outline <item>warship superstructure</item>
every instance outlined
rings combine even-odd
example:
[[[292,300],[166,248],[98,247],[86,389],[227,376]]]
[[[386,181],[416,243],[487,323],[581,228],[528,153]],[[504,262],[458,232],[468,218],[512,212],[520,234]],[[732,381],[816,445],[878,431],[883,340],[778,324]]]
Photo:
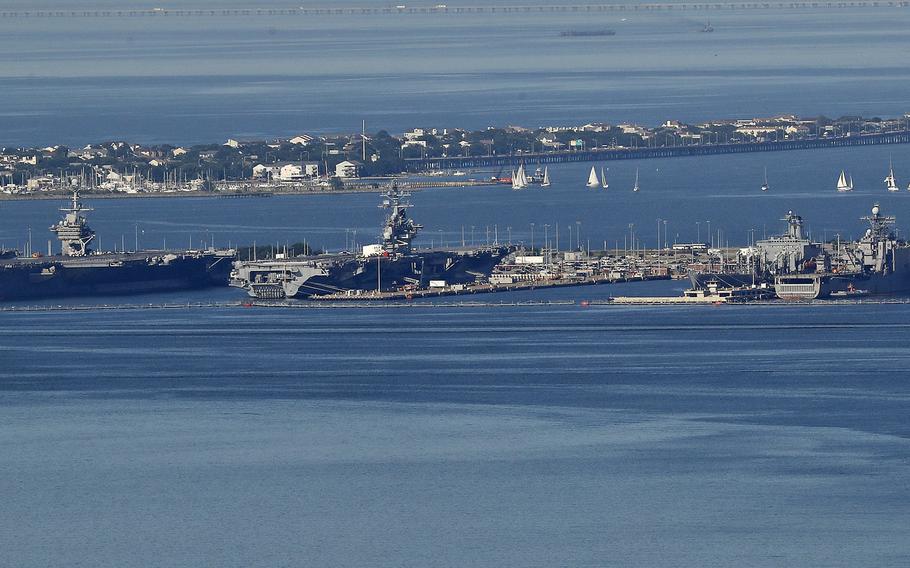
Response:
[[[388,212],[379,243],[365,246],[359,255],[351,252],[261,260],[236,261],[230,280],[231,285],[246,290],[250,296],[262,299],[303,298],[328,294],[396,290],[410,286],[416,289],[426,288],[431,281],[443,282],[447,285],[472,283],[489,276],[494,266],[512,251],[512,247],[496,245],[480,248],[466,248],[450,250],[414,250],[412,241],[423,227],[410,218],[407,210],[412,206],[404,200],[407,196],[393,183],[384,194],[381,206]]]
[[[95,295],[120,295],[199,288],[226,284],[235,255],[234,250],[101,252],[92,250],[95,234],[88,224],[85,213],[92,210],[82,204],[78,191],[74,191],[70,205],[61,209],[65,216],[49,229],[57,235],[61,250],[60,254],[49,256],[34,254],[30,257],[22,257],[15,253],[0,256],[0,300],[13,300]]]
[[[814,242],[803,233],[803,218],[790,211],[783,219],[787,224],[786,234],[757,241],[754,246],[740,250],[736,272],[729,274],[700,274],[692,281],[700,284],[709,279],[721,279],[734,282],[739,286],[760,283],[772,285],[777,297],[787,300],[802,300],[859,295],[882,295],[910,293],[910,245],[896,237],[893,229],[896,218],[882,214],[880,205],[876,204],[871,208],[871,214],[861,218],[869,225],[858,241],[842,241],[839,237],[829,242]]]

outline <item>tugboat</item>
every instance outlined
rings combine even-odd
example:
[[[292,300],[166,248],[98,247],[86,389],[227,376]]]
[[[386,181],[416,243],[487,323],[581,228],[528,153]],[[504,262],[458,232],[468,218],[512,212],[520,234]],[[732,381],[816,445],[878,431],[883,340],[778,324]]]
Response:
[[[252,297],[262,299],[304,298],[337,293],[354,294],[400,290],[406,287],[421,289],[429,287],[430,282],[443,282],[447,285],[472,283],[489,276],[493,268],[515,248],[496,244],[488,247],[447,250],[440,249],[416,251],[411,243],[423,226],[413,221],[406,212],[412,206],[403,200],[409,195],[401,192],[394,181],[384,195],[380,207],[388,211],[380,243],[364,246],[361,254],[345,253],[235,262],[229,285],[243,289]]]
[[[34,253],[31,258],[19,257],[17,253],[8,254],[0,264],[0,301],[98,295],[121,295],[200,288],[226,285],[235,254],[234,250],[174,251],[97,252],[91,249],[96,234],[89,226],[84,213],[92,210],[81,203],[78,191],[73,191],[71,206],[60,209],[65,213],[63,219],[49,229],[57,235],[61,248],[60,254],[44,257]]]

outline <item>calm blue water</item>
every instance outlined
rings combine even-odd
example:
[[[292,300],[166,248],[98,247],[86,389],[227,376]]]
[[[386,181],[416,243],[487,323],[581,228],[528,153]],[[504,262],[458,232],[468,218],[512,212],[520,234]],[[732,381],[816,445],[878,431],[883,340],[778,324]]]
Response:
[[[906,306],[632,309],[567,307],[286,310],[237,309],[108,313],[3,314],[0,379],[0,478],[3,563],[12,566],[78,565],[103,566],[217,565],[222,566],[906,566],[908,546],[908,415]]]
[[[640,308],[545,306],[459,308],[418,306],[362,309],[207,309],[0,313],[0,566],[516,566],[826,566],[907,566],[909,556],[908,353],[908,305]],[[371,129],[636,121],[647,123],[789,113],[899,115],[907,111],[906,9],[710,13],[714,34],[700,34],[703,14],[549,15],[406,17],[0,20],[0,145],[81,144],[107,139],[186,143],[357,129],[365,117]],[[803,215],[814,237],[856,236],[873,201],[897,217],[901,235],[910,231],[910,192],[887,196],[882,182],[890,156],[903,187],[910,181],[910,149],[892,147],[608,163],[608,192],[583,189],[590,163],[551,167],[554,184],[548,191],[493,188],[430,190],[413,194],[414,217],[426,226],[419,244],[457,244],[494,238],[541,245],[545,232],[565,250],[570,234],[593,248],[622,246],[631,222],[636,238],[653,247],[659,219],[667,221],[668,240],[715,239],[735,246],[781,230],[779,218],[790,209]],[[105,249],[133,246],[137,227],[143,247],[300,241],[339,250],[355,231],[359,244],[374,241],[381,218],[376,194],[239,199],[92,200],[91,220]],[[60,202],[0,202],[0,244],[22,249],[31,229],[34,250],[44,250]],[[483,300],[601,300],[615,294],[679,294],[678,281],[495,295]],[[224,289],[176,294],[43,302],[72,305],[240,300],[242,292]],[[2,9],[149,6],[136,1],[10,1]],[[613,38],[565,40],[559,31],[587,27],[617,29]],[[850,195],[834,194],[839,169],[851,170],[858,188]],[[212,6],[198,2],[156,2],[160,6]],[[767,165],[772,191],[758,192]],[[643,192],[629,191],[638,166]]]
[[[904,31],[910,12],[903,8],[792,10],[591,14],[584,13],[388,16],[140,18],[0,19],[0,73],[4,78],[0,116],[0,145],[83,144],[111,139],[174,143],[217,142],[229,138],[264,138],[307,132],[358,131],[364,118],[371,130],[403,131],[416,125],[477,128],[495,125],[583,124],[591,121],[659,123],[669,118],[696,121],[777,113],[899,115],[907,111],[906,95],[910,78],[904,59],[910,40]],[[9,9],[82,7],[149,8],[148,2],[43,2],[13,2]],[[615,28],[616,37],[560,38],[561,30]],[[166,7],[249,6],[250,2],[213,0],[188,3],[157,3]],[[330,5],[383,5],[388,3],[345,0]],[[716,32],[699,33],[708,18]],[[515,4],[501,0],[484,4]]]

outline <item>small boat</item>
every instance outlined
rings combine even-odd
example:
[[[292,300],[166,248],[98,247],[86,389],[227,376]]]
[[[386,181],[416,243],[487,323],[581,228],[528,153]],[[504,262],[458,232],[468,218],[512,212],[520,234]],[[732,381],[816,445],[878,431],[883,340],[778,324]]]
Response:
[[[587,184],[586,184],[588,188],[596,188],[600,186],[600,182],[597,176],[596,169],[592,166],[589,176]]]
[[[528,181],[523,164],[521,164],[517,172],[513,175],[512,180],[512,188],[518,190],[526,188],[528,185]]]
[[[551,184],[550,178],[548,172],[548,168],[545,168],[543,174],[543,178],[541,183],[541,187],[549,187]]]
[[[886,187],[889,192],[896,192],[900,190],[895,178],[893,170],[893,165],[891,160],[889,157],[889,174],[884,180]]]
[[[606,190],[609,186],[607,179],[605,175],[604,170],[605,169],[601,168],[601,187]]]
[[[452,176],[459,177],[465,176],[466,174],[466,172],[459,170],[455,170],[452,174]]]
[[[851,175],[848,184],[846,172],[842,170],[838,179],[837,183],[836,188],[838,192],[847,192],[853,190],[852,176]]]
[[[632,191],[637,193],[640,189],[639,184],[639,172],[638,168],[636,168],[636,172],[635,181]]]
[[[766,192],[764,191],[768,191],[769,187],[767,176],[767,169],[765,166],[764,171],[764,181],[762,185],[761,186],[761,191]]]
[[[714,31],[714,29],[711,25],[710,22],[706,22],[703,27],[701,31],[703,32],[701,33],[710,33]]]

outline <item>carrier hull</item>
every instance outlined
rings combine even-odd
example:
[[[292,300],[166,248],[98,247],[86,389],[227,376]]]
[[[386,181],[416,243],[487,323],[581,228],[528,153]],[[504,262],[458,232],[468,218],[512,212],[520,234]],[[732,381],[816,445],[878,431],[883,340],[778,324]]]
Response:
[[[104,254],[77,258],[52,257],[39,259],[15,259],[0,263],[0,301],[82,296],[126,295],[155,292],[194,289],[226,285],[234,256],[233,252],[149,252],[126,254]]]
[[[230,285],[245,289],[250,296],[262,299],[301,298],[352,291],[396,290],[409,285],[419,288],[426,288],[432,280],[444,281],[448,284],[468,284],[489,275],[494,267],[512,250],[508,247],[498,247],[490,249],[463,251],[429,251],[396,256],[355,257],[349,256],[301,258],[284,261],[278,260],[236,262]]]
[[[884,274],[874,273],[866,274],[862,273],[852,274],[814,274],[779,276],[775,278],[774,287],[776,295],[781,299],[795,301],[830,298],[832,295],[849,294],[861,291],[864,295],[900,295],[910,293],[910,272]]]

